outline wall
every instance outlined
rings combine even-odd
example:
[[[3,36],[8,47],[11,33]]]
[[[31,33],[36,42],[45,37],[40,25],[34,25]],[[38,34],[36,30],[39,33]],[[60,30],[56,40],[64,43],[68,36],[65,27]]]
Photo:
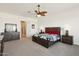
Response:
[[[79,8],[77,7],[78,8],[74,8],[71,10],[62,11],[57,14],[55,14],[53,15],[52,13],[50,17],[49,14],[45,17],[40,17],[39,19],[39,29],[40,29],[40,27],[61,27],[62,31],[65,31],[63,29],[65,25],[67,25],[71,27],[69,31],[69,34],[72,35],[73,35],[74,39],[74,44],[75,44],[79,45]],[[65,32],[61,33],[64,34],[64,33]],[[40,30],[39,30],[39,31],[40,31]]]
[[[18,24],[17,25],[18,31],[20,32],[21,28],[20,24],[21,26],[20,21],[22,20],[27,22],[27,36],[29,37],[36,33],[37,31],[37,21],[34,19],[33,19],[26,17],[27,18],[23,17],[14,15],[6,13],[0,12],[0,32],[4,32],[5,24],[6,23]],[[32,30],[31,25],[34,24],[36,25],[34,30]]]

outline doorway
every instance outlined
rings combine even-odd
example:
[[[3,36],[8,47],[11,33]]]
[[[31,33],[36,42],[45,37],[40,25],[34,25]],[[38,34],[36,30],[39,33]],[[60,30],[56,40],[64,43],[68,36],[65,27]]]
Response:
[[[27,37],[26,30],[27,26],[26,21],[21,21],[21,38],[26,38]]]

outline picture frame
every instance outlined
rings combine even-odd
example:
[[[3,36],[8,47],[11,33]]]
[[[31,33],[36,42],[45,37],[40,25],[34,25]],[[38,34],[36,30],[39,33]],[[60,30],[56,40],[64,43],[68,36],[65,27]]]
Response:
[[[35,24],[32,24],[32,29],[35,29]]]

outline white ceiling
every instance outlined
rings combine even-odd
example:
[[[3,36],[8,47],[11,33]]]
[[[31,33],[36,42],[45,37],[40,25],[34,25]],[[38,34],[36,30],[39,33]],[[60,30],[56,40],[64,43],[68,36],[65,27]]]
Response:
[[[32,17],[30,16],[35,16],[35,12],[33,12],[37,9],[37,5],[39,4],[35,3],[0,3],[0,12],[4,12],[13,14],[26,17],[27,16]],[[63,12],[69,10],[71,10],[75,8],[79,8],[79,4],[77,3],[40,3],[41,9],[46,10],[47,11],[49,15],[55,14],[63,11]]]

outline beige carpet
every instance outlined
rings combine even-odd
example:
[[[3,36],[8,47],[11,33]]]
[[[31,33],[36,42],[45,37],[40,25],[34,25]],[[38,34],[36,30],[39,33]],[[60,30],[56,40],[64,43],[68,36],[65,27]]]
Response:
[[[70,45],[59,42],[56,43],[50,47],[48,49],[34,42],[30,39],[25,39],[27,40],[17,40],[13,41],[5,42],[4,51],[4,56],[79,56],[79,46],[75,45]]]

